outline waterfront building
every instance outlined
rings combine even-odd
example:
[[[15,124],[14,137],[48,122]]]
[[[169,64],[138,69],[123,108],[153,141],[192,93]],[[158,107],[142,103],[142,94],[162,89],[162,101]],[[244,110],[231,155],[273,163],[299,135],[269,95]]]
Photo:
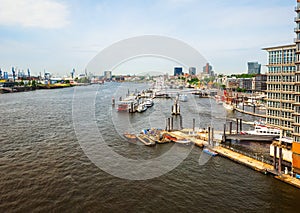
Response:
[[[234,78],[226,78],[224,82],[226,89],[235,90],[239,87],[239,80],[237,78],[233,77]]]
[[[295,83],[295,88],[294,95],[295,93],[294,106],[294,111],[293,118],[294,116],[293,133],[293,138],[294,140],[292,148],[293,154],[292,156],[293,160],[293,166],[294,172],[300,173],[300,0],[297,0],[297,5],[295,8],[296,16],[295,20],[296,26],[295,30],[296,36],[295,40],[296,50],[296,59],[295,64],[296,62]]]
[[[296,68],[295,64],[296,56],[295,58],[296,47],[295,43],[290,45],[279,46],[264,48],[268,53],[268,59],[267,86],[267,116],[266,120],[267,124],[274,127],[281,128],[284,136],[291,136],[293,132],[293,115],[294,111],[293,109],[293,105],[295,101],[295,72]]]
[[[257,62],[248,62],[248,74],[261,74],[261,64],[260,64]]]
[[[248,91],[251,91],[252,89],[252,78],[239,78],[238,80],[239,88],[244,89]]]
[[[253,79],[252,84],[252,91],[259,92],[263,92],[267,90],[267,75],[265,74],[258,74],[260,75],[256,75]]]
[[[196,68],[194,67],[190,67],[189,70],[189,75],[196,75]]]
[[[183,75],[183,68],[181,67],[174,67],[174,76],[179,76]]]

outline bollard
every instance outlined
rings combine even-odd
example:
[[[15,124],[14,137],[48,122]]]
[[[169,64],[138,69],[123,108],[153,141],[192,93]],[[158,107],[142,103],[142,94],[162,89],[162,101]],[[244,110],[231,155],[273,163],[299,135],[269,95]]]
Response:
[[[239,119],[237,117],[236,122],[236,134],[238,134],[239,123]]]
[[[230,122],[229,125],[229,133],[231,136],[232,132],[232,122]]]
[[[171,119],[170,124],[170,129],[171,131],[175,128],[173,128],[174,121],[173,117],[169,118]]]
[[[253,108],[253,113],[255,114],[256,105],[254,103]]]

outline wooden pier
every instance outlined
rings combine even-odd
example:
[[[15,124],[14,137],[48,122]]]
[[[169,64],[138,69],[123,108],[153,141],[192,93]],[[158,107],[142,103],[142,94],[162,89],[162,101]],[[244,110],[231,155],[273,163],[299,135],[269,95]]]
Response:
[[[273,166],[269,164],[265,163],[262,162],[250,157],[244,155],[231,150],[220,146],[218,146],[211,149],[216,152],[220,155],[227,158],[232,160],[236,162],[247,166],[255,170],[260,172],[265,173],[269,170],[273,169]]]
[[[271,142],[278,136],[266,135],[257,135],[241,134],[229,134],[225,135],[225,141],[233,140],[242,141],[250,141],[267,142]]]
[[[240,109],[236,107],[234,107],[234,111],[235,110],[238,112],[250,115],[258,117],[264,118],[268,117],[264,114],[259,114],[247,111]]]

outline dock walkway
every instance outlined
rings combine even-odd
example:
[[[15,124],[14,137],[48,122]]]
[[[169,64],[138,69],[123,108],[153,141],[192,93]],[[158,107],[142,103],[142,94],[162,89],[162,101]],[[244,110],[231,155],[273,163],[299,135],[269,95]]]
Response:
[[[212,148],[214,149],[212,150],[218,153],[218,154],[222,156],[230,159],[236,162],[240,163],[249,167],[257,171],[265,173],[266,172],[269,170],[273,169],[273,166],[269,164],[265,163],[262,162],[255,159],[238,153],[226,148],[220,146]]]
[[[238,112],[250,115],[258,117],[264,118],[268,117],[264,114],[259,114],[250,112],[240,109],[236,107],[234,107],[234,110],[238,111]]]

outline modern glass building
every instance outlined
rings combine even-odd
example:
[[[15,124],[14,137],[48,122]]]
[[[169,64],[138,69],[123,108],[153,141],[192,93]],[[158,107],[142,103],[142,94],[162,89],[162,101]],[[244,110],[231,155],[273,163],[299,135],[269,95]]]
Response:
[[[261,72],[261,64],[260,64],[257,62],[248,62],[248,74],[260,74]]]
[[[181,67],[174,67],[174,76],[178,76],[183,75],[183,68]]]
[[[189,70],[189,75],[196,75],[196,68],[194,67],[190,67]]]

